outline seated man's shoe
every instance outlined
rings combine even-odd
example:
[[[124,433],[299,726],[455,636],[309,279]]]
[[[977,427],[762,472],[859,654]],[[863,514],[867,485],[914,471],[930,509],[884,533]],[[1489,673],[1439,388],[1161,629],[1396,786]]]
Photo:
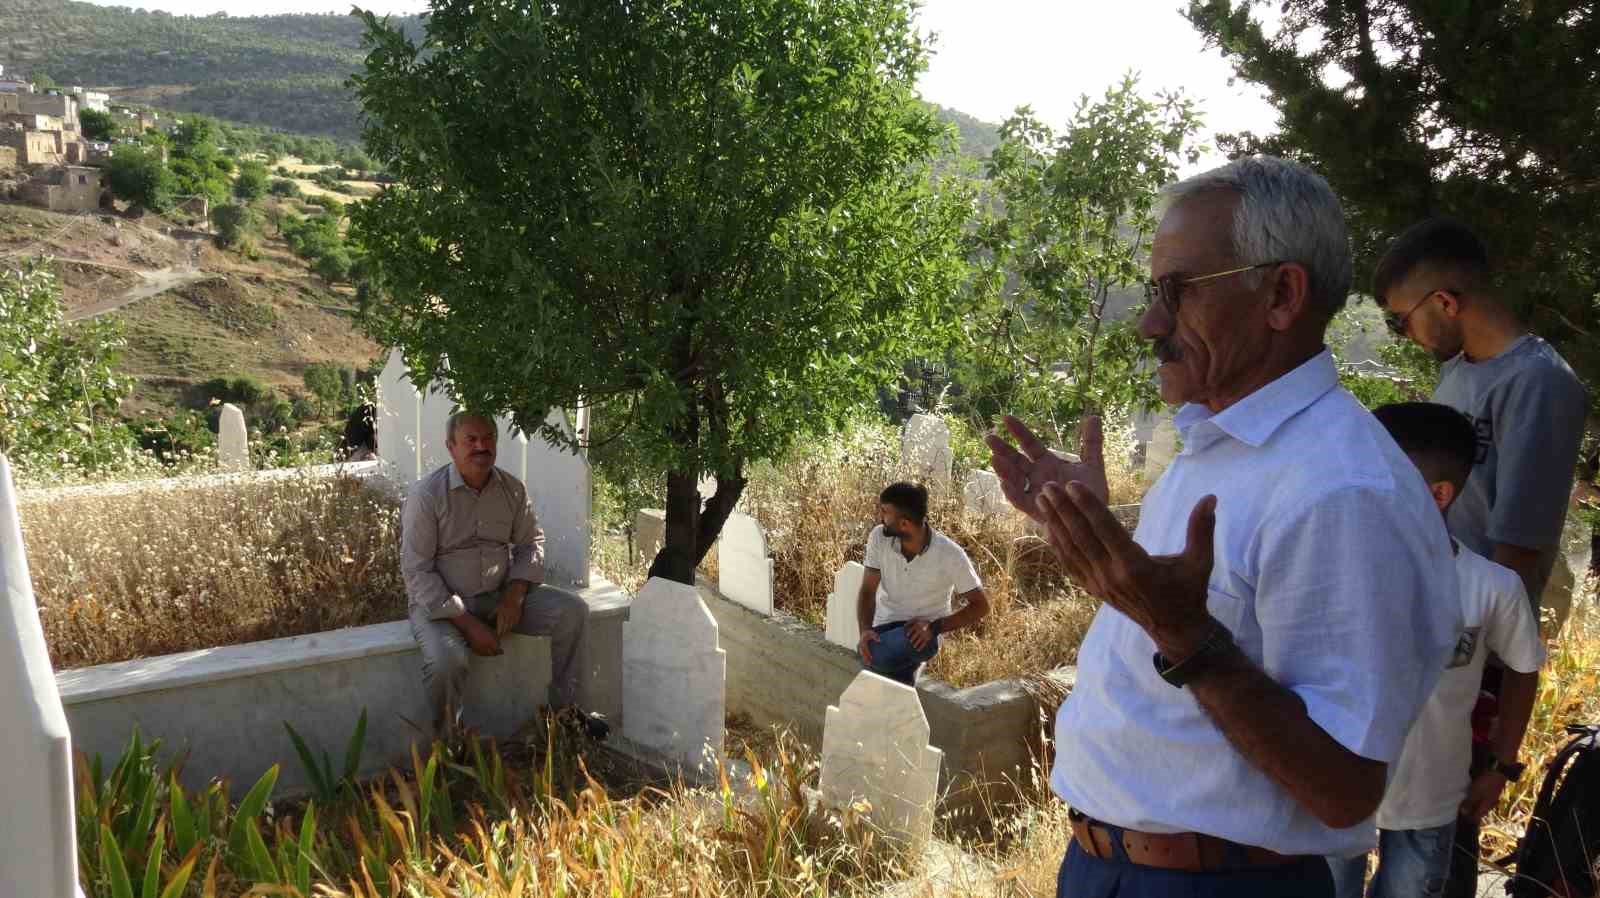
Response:
[[[566,729],[580,736],[593,741],[604,741],[610,733],[611,727],[604,715],[597,712],[587,712],[576,706],[567,706],[557,711],[557,718]]]

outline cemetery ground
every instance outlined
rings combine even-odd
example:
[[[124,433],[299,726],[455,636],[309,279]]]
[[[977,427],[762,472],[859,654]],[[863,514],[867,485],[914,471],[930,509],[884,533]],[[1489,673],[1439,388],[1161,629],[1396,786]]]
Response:
[[[195,788],[185,786],[143,745],[124,758],[81,759],[77,775],[80,876],[90,897],[140,894],[141,883],[190,879],[176,894],[431,895],[1049,895],[1067,836],[1065,809],[1047,795],[1048,729],[1054,706],[1040,706],[1040,758],[978,831],[966,820],[942,817],[929,853],[900,857],[866,821],[867,807],[829,808],[818,803],[819,756],[784,733],[728,720],[725,754],[742,762],[698,784],[673,781],[604,749],[583,752],[534,723],[507,741],[437,746],[376,778],[352,781],[343,756],[309,763],[325,768],[310,797],[273,798],[271,785]],[[45,633],[56,669],[396,619],[402,615],[393,499],[350,478],[291,476],[279,478],[209,478],[159,491],[111,485],[23,493],[21,512]],[[766,529],[775,570],[775,604],[818,625],[835,569],[859,555],[882,485],[905,474],[892,428],[862,426],[824,446],[801,446],[787,463],[753,470],[746,506]],[[995,617],[980,635],[947,641],[932,675],[959,685],[1033,676],[1070,662],[1095,605],[1060,581],[1042,547],[1014,516],[970,514],[955,487],[935,484],[934,523],[966,546],[996,601]],[[1600,715],[1600,617],[1590,583],[1551,653],[1524,756],[1534,771],[1560,747],[1563,723]],[[1531,775],[1508,792],[1485,831],[1498,857],[1521,830],[1539,781]],[[596,530],[619,530],[626,518],[601,468],[596,470]],[[639,575],[615,540],[596,539],[595,568],[615,581]],[[1111,450],[1115,500],[1135,500],[1142,488],[1115,436]],[[983,455],[957,428],[955,484]],[[348,732],[316,732],[313,744],[343,746]],[[716,580],[714,557],[703,573]]]

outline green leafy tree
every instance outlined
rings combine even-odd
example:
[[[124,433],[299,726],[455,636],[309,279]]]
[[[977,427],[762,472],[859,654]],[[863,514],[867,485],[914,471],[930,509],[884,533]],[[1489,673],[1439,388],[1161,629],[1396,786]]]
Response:
[[[1084,96],[1064,130],[1056,132],[1025,108],[1001,127],[1001,140],[987,163],[991,201],[973,233],[975,306],[965,330],[970,339],[953,365],[953,377],[962,387],[965,410],[984,428],[997,412],[1016,412],[1054,430],[1058,445],[1069,445],[1077,421],[1087,412],[1127,408],[1155,401],[1150,377],[1138,369],[1148,349],[1134,329],[1159,188],[1174,179],[1179,162],[1198,158],[1194,138],[1200,123],[1191,102],[1177,95],[1141,96],[1131,75],[1095,102]]]
[[[950,136],[913,90],[926,56],[909,0],[687,0],[669,5],[444,0],[432,7],[422,47],[367,14],[369,56],[355,83],[367,120],[367,148],[397,179],[396,186],[352,208],[353,229],[366,251],[379,298],[369,305],[369,327],[381,341],[402,347],[416,377],[447,379],[465,406],[510,414],[523,430],[560,441],[560,431],[542,425],[548,408],[603,402],[596,441],[628,435],[666,476],[666,544],[651,570],[687,583],[743,490],[747,463],[779,455],[800,436],[833,430],[895,373],[896,363],[948,335],[963,274],[960,234],[970,203],[959,190],[936,190],[926,168]],[[702,505],[696,484],[707,471],[717,477],[717,493]]]
[[[234,164],[217,146],[218,127],[215,121],[201,116],[190,116],[180,126],[173,139],[170,164],[180,195],[204,196],[213,204],[222,204],[231,194],[231,180]]]
[[[256,201],[267,193],[269,184],[269,174],[265,165],[258,161],[248,160],[239,164],[236,178],[233,185],[233,193],[236,198],[247,204]]]
[[[220,248],[229,249],[241,246],[259,231],[259,218],[254,209],[241,203],[232,203],[216,207],[212,212],[212,220],[216,230],[216,243]]]
[[[54,275],[40,262],[28,262],[20,268],[0,269],[0,449],[18,468],[44,472],[68,466],[95,471],[127,460],[135,445],[133,434],[118,421],[117,408],[131,390],[132,380],[116,372],[118,354],[125,341],[112,318],[96,319],[70,326],[63,320],[60,287]]]
[[[1245,133],[1221,141],[1232,152],[1266,151],[1298,158],[1322,172],[1347,204],[1359,284],[1370,284],[1370,272],[1388,240],[1412,222],[1431,215],[1450,214],[1471,224],[1484,237],[1502,273],[1500,289],[1536,331],[1553,341],[1590,385],[1600,382],[1600,214],[1600,84],[1596,59],[1600,19],[1572,3],[1455,3],[1432,0],[1284,0],[1280,30],[1269,35],[1251,18],[1252,0],[1191,0],[1187,14],[1196,28],[1232,62],[1240,77],[1264,88],[1279,113],[1279,133],[1266,137]]]
[[[36,91],[58,90],[59,86],[53,78],[45,72],[36,70],[30,77],[30,82]]]
[[[306,389],[315,398],[319,413],[327,415],[342,412],[355,398],[355,382],[353,370],[332,362],[316,362],[308,364],[302,376]]]
[[[275,196],[294,198],[301,196],[301,190],[296,182],[287,178],[273,178],[268,187],[268,192]]]
[[[177,179],[162,161],[159,151],[132,144],[123,144],[115,147],[108,168],[108,181],[113,194],[118,198],[162,214],[172,208],[178,189]]]
[[[101,141],[109,141],[120,134],[121,128],[115,117],[110,113],[82,107],[79,111],[79,120],[80,130],[84,137],[90,140]]]
[[[342,246],[323,253],[316,258],[312,266],[317,275],[330,284],[346,282],[350,280],[354,265],[352,255]]]

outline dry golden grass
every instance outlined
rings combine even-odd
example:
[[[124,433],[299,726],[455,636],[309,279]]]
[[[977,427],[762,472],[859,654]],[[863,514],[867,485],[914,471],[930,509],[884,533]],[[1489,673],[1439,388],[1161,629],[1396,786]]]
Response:
[[[1534,804],[1549,761],[1570,738],[1563,728],[1570,723],[1600,723],[1600,603],[1600,584],[1591,579],[1575,588],[1570,615],[1560,633],[1548,641],[1548,658],[1540,673],[1539,690],[1520,758],[1528,764],[1528,774],[1505,790],[1499,805],[1486,820],[1483,829],[1486,856],[1498,857],[1509,852],[1523,831]]]
[[[398,506],[352,479],[296,476],[276,481],[229,482],[219,485],[23,498],[20,511],[34,587],[53,664],[56,670],[401,619],[406,605],[398,564]]]

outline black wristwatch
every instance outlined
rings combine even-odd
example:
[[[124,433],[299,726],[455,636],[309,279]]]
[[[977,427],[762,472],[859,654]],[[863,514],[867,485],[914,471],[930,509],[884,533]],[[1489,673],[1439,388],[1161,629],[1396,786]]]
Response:
[[[1211,661],[1234,644],[1231,632],[1220,623],[1216,623],[1207,638],[1187,657],[1175,663],[1168,660],[1158,650],[1153,657],[1153,663],[1158,674],[1168,683],[1181,689],[1210,666]]]
[[[1491,756],[1492,760],[1490,769],[1500,774],[1510,783],[1516,782],[1525,774],[1527,764],[1514,762],[1507,763]]]

